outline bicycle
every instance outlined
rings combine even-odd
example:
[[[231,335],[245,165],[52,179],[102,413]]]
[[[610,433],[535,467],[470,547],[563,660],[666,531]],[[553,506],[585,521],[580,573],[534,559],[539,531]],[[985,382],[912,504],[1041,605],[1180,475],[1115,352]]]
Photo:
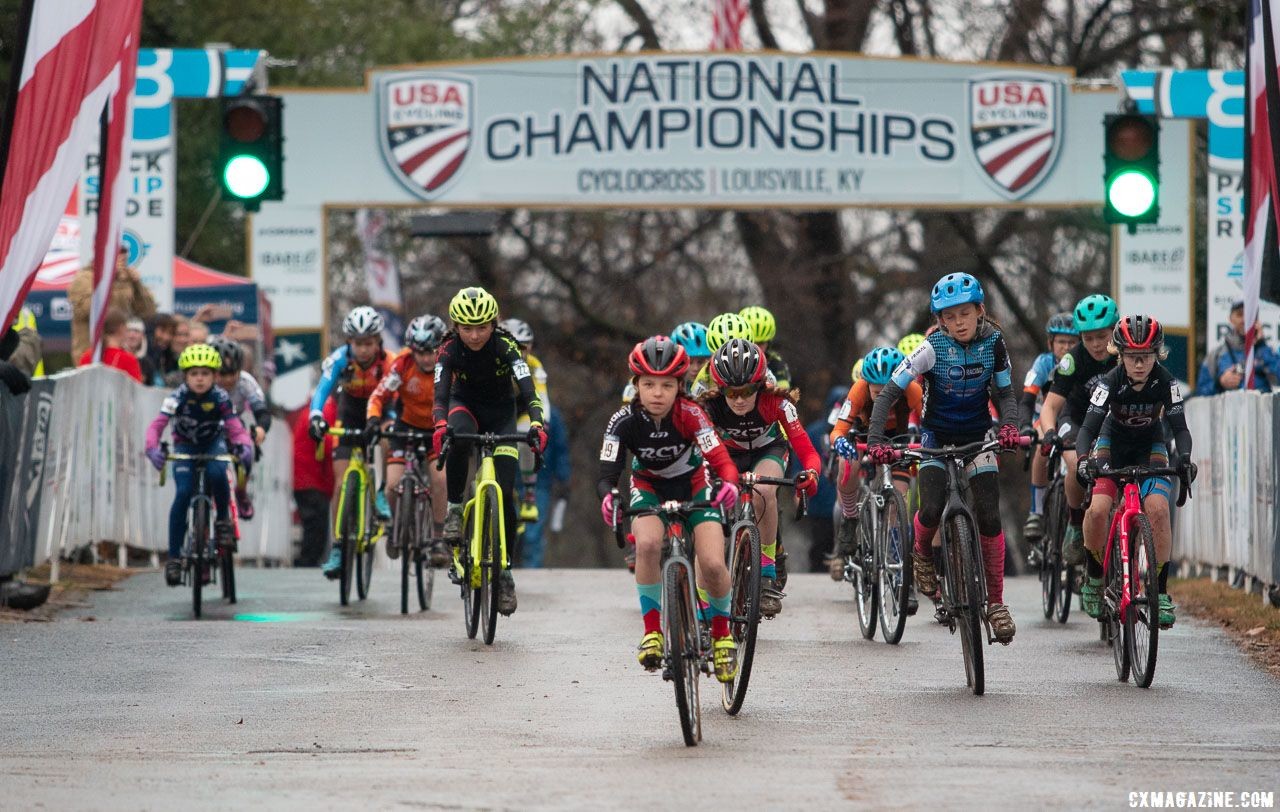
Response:
[[[432,528],[431,495],[429,481],[423,473],[432,441],[432,432],[403,429],[380,431],[380,437],[406,440],[409,444],[406,449],[404,473],[395,488],[397,502],[392,521],[392,530],[388,544],[399,547],[401,562],[401,614],[408,614],[411,575],[412,571],[417,601],[421,611],[429,611],[434,584],[435,569],[426,565],[425,559],[432,545]]]
[[[450,428],[445,435],[437,464],[438,469],[444,468],[451,444],[457,440],[474,443],[478,459],[471,497],[463,508],[463,539],[448,539],[453,546],[453,564],[450,570],[450,579],[460,587],[464,604],[464,620],[468,638],[474,639],[483,621],[483,641],[490,646],[495,638],[500,588],[499,583],[503,571],[510,567],[504,515],[504,494],[497,478],[493,457],[497,447],[504,444],[529,443],[528,433],[499,434],[491,433],[456,433]],[[541,467],[541,455],[535,452],[535,468]]]
[[[990,439],[957,446],[910,449],[900,452],[902,457],[920,461],[935,459],[944,461],[947,494],[933,552],[936,566],[941,575],[942,596],[937,611],[939,622],[948,627],[953,635],[959,627],[967,682],[974,695],[982,695],[986,688],[980,627],[985,630],[987,645],[995,641],[986,616],[987,587],[975,516],[968,505],[968,476],[966,467],[974,457],[994,451],[1004,451],[997,440]],[[1027,446],[1031,439],[1020,437],[1020,445]]]
[[[1066,624],[1070,613],[1072,592],[1076,588],[1077,566],[1065,563],[1062,554],[1062,546],[1068,524],[1068,510],[1064,488],[1065,478],[1070,474],[1063,459],[1063,452],[1075,449],[1074,444],[1065,443],[1060,437],[1042,446],[1048,451],[1048,469],[1051,477],[1045,496],[1044,507],[1045,527],[1038,559],[1038,569],[1042,590],[1042,608],[1045,619],[1055,619],[1061,624]]]
[[[237,602],[235,589],[233,557],[235,552],[234,545],[218,544],[212,531],[212,522],[216,512],[212,496],[206,481],[206,466],[212,462],[237,463],[237,458],[229,454],[192,454],[169,451],[168,443],[161,443],[166,461],[191,461],[194,468],[194,489],[189,505],[190,514],[187,537],[183,550],[183,577],[192,587],[193,613],[198,620],[202,615],[202,591],[207,579],[213,584],[221,573],[224,598],[233,605]],[[160,470],[160,485],[164,487],[167,467]],[[217,561],[217,570],[211,569],[210,564]]]
[[[761,567],[761,538],[752,497],[757,484],[795,487],[795,479],[756,475],[752,472],[740,473],[739,485],[742,495],[732,517],[732,525],[726,537],[726,561],[732,581],[730,620],[731,633],[738,646],[738,671],[734,679],[722,684],[722,706],[729,715],[736,715],[744,702],[752,667],[760,613]],[[803,517],[808,500],[802,493],[795,517],[797,521]]]
[[[338,506],[334,523],[336,543],[341,545],[342,563],[339,580],[341,606],[348,606],[354,568],[357,592],[360,601],[367,598],[371,581],[376,543],[383,533],[374,533],[368,522],[368,515],[372,512],[373,494],[369,484],[369,472],[365,463],[366,451],[361,445],[351,449],[351,455],[341,480]],[[376,438],[376,430],[330,427],[327,433],[339,437],[366,438],[371,445]],[[323,460],[324,444],[317,444],[316,459]]]
[[[1154,678],[1160,628],[1159,614],[1158,566],[1152,529],[1143,510],[1139,482],[1146,479],[1177,475],[1180,485],[1177,506],[1181,508],[1190,494],[1190,482],[1181,471],[1171,468],[1154,468],[1138,465],[1118,469],[1090,472],[1093,479],[1112,479],[1123,484],[1122,505],[1113,511],[1103,561],[1103,597],[1099,622],[1112,649],[1118,681],[1128,681],[1131,670],[1135,686],[1149,688]]]
[[[685,530],[689,512],[718,507],[711,501],[676,501],[672,500],[651,508],[619,510],[615,507],[612,526],[620,549],[625,543],[620,519],[641,516],[657,516],[664,521],[665,530],[660,567],[662,588],[660,614],[664,640],[663,679],[673,683],[683,739],[687,746],[695,746],[702,739],[699,674],[712,674],[710,636],[703,634],[704,623],[697,616],[698,600],[694,572],[692,543]],[[759,549],[757,544],[754,559],[758,575]],[[612,491],[615,506],[619,504],[618,489]]]

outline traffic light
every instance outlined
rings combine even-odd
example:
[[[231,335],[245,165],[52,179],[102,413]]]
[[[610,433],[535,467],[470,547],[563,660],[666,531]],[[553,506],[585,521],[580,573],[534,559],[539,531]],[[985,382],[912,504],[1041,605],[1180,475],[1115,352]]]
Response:
[[[1159,215],[1159,124],[1156,116],[1126,113],[1106,115],[1104,119],[1104,221],[1110,224],[1149,224],[1157,222]]]
[[[276,201],[283,200],[282,101],[278,96],[250,95],[222,99],[221,132],[218,172],[224,192],[251,211],[257,211],[262,200]]]

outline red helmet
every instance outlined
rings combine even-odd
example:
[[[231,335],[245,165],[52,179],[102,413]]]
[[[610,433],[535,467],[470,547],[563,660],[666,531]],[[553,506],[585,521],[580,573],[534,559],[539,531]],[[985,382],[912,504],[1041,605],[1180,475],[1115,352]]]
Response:
[[[1158,353],[1163,347],[1163,329],[1157,320],[1144,314],[1126,316],[1117,323],[1113,330],[1112,342],[1119,351],[1138,350],[1151,350]]]
[[[633,374],[639,375],[682,377],[689,367],[689,358],[685,349],[664,335],[657,335],[649,338],[635,345],[629,356],[629,367]]]
[[[741,387],[764,382],[767,369],[767,363],[764,355],[756,344],[745,339],[735,338],[725,343],[714,355],[711,361],[711,375],[719,387],[724,388]]]

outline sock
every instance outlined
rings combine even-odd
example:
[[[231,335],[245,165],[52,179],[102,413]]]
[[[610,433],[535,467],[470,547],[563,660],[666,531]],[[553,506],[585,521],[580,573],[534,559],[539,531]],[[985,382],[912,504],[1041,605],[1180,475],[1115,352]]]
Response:
[[[1086,572],[1089,577],[1100,579],[1103,575],[1103,566],[1100,553],[1086,548]]]
[[[700,621],[706,621],[710,616],[709,607],[710,607],[708,594],[705,588],[697,587],[698,604],[697,609],[697,616]]]
[[[1069,522],[1071,526],[1078,529],[1082,528],[1084,514],[1084,510],[1080,508],[1072,508],[1068,507],[1069,517]]]
[[[647,634],[661,631],[660,619],[661,597],[662,588],[660,583],[646,584],[637,583],[636,586],[639,597],[640,605],[645,632]]]
[[[1030,512],[1037,515],[1042,515],[1044,511],[1044,502],[1047,488],[1031,485],[1031,507]]]
[[[841,511],[843,517],[850,518],[854,516],[856,512],[858,501],[858,495],[856,490],[851,492],[838,491]]]
[[[776,567],[775,560],[777,543],[775,539],[767,543],[761,544],[761,578],[776,578]]]
[[[433,533],[434,537],[439,538],[443,535],[443,522],[436,522],[434,520],[432,524],[433,528]]]
[[[918,513],[913,517],[913,521],[915,536],[915,548],[914,552],[916,556],[924,558],[932,556],[931,545],[932,541],[937,529],[936,527],[930,528],[922,523]]]
[[[1158,568],[1158,590],[1160,594],[1168,594],[1168,588],[1167,584],[1168,580],[1168,568],[1167,563],[1163,564],[1160,564]]]
[[[730,595],[726,594],[722,596],[710,596],[711,629],[713,638],[720,638],[730,635],[729,621]]]
[[[988,606],[1003,603],[1003,588],[1005,553],[1005,536],[1002,532],[994,536],[980,536],[988,594]]]

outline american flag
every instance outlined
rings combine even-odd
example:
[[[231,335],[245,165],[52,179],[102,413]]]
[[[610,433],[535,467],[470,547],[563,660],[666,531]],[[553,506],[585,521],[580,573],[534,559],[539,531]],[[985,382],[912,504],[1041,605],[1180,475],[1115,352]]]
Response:
[[[1253,347],[1256,339],[1260,294],[1264,272],[1275,272],[1276,256],[1267,256],[1266,247],[1276,241],[1268,239],[1268,232],[1275,228],[1280,212],[1276,212],[1277,180],[1280,176],[1276,147],[1280,142],[1280,67],[1276,54],[1277,22],[1270,0],[1250,0],[1250,20],[1246,58],[1246,136],[1244,163],[1245,232],[1244,319],[1248,327],[1245,338],[1247,387],[1252,385],[1254,366]]]
[[[0,314],[3,324],[12,323],[57,230],[65,202],[74,187],[110,99],[123,87],[131,95],[141,17],[141,0],[25,0],[19,25],[12,77],[16,77],[0,136],[0,160],[4,160],[0,191]],[[104,205],[99,227],[102,240],[112,233],[119,237],[119,225],[110,228],[111,211],[119,208],[115,203],[109,211]],[[111,144],[123,148],[123,132],[118,139],[108,137]],[[122,156],[114,156],[118,167]]]
[[[748,12],[748,0],[712,0],[712,34],[710,49],[714,51],[727,51],[742,50],[741,32],[741,26]]]
[[[1054,128],[1051,122],[1048,126],[1036,124],[1020,125],[1005,125],[974,130],[972,136],[976,154],[987,173],[998,183],[1011,192],[1018,192],[1036,177],[1048,161],[1054,147]]]
[[[390,135],[393,155],[398,166],[405,174],[429,192],[433,192],[445,184],[454,174],[465,158],[469,144],[471,132],[466,124],[460,125],[423,125],[396,129]]]

